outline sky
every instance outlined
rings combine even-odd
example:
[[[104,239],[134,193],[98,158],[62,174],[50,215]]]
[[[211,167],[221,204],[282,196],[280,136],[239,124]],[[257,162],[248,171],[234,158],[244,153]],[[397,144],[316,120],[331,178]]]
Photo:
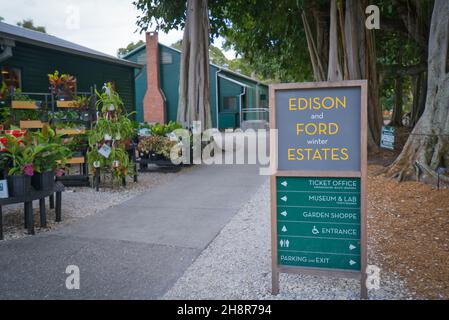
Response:
[[[140,13],[132,4],[132,0],[0,0],[0,16],[4,18],[3,22],[14,24],[25,19],[31,18],[35,25],[46,27],[47,33],[108,54],[116,56],[118,48],[125,47],[131,42],[135,42],[145,39],[144,33],[140,34],[136,25],[137,17]],[[159,32],[159,42],[166,45],[170,45],[182,38],[182,30],[172,30],[167,34]],[[228,58],[234,58],[234,52],[224,52]],[[218,39],[215,44],[221,47],[222,39]]]

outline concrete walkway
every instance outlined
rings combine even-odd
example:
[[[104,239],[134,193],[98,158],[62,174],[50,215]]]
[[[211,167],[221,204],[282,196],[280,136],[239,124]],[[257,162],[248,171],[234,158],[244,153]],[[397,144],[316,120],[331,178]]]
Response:
[[[259,176],[257,166],[241,165],[232,166],[200,166],[183,174],[172,182],[155,188],[128,201],[55,232],[49,232],[18,240],[0,242],[0,299],[153,299],[161,297],[175,282],[215,237],[238,210],[240,206],[247,202],[267,177]],[[66,276],[65,271],[68,265],[77,265],[80,270],[80,290],[68,290],[65,286]]]

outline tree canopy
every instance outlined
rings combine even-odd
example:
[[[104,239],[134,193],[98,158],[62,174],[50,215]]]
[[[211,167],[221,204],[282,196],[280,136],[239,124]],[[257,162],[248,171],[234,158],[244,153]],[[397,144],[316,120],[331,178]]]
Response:
[[[22,21],[17,23],[18,26],[28,29],[44,33],[46,33],[46,28],[43,26],[38,26],[34,25],[34,21],[31,19],[25,19]]]
[[[431,116],[421,117],[436,108],[445,120],[447,112],[442,109],[441,96],[431,98],[429,88],[437,88],[438,92],[446,92],[447,83],[435,77],[435,72],[429,69],[430,53],[443,55],[448,60],[446,42],[449,31],[442,20],[447,19],[447,11],[439,14],[438,10],[447,10],[447,0],[313,0],[231,0],[227,1],[209,0],[210,44],[215,37],[221,36],[226,40],[225,48],[233,48],[239,56],[249,63],[250,69],[268,79],[281,82],[318,81],[341,79],[369,79],[368,124],[369,129],[368,142],[371,151],[377,151],[380,137],[380,128],[383,123],[381,110],[393,110],[392,125],[402,126],[402,114],[409,111],[409,126],[419,125],[431,137],[436,132],[444,132],[444,121],[436,122]],[[185,23],[186,0],[135,0],[135,4],[142,13],[136,24],[144,31],[149,27],[164,31],[183,28]],[[409,153],[400,160],[400,165],[410,168],[414,159],[421,159],[428,171],[435,170],[438,165],[449,167],[447,157],[442,156],[441,150],[449,150],[449,138],[428,140],[421,148],[415,146],[424,143],[410,136],[408,146],[409,150],[416,149],[419,154]],[[365,11],[368,5],[376,5],[380,10],[380,30],[374,30],[364,27],[368,15]],[[402,171],[396,162],[395,176],[401,179],[410,178],[411,170]],[[430,28],[440,28],[440,36],[435,41]],[[441,50],[435,50],[435,46],[440,46]]]
[[[119,48],[117,51],[117,55],[119,58],[124,56],[135,49],[145,44],[145,43],[143,40],[139,40],[139,41],[135,43],[133,42],[129,43],[126,47],[122,48]]]

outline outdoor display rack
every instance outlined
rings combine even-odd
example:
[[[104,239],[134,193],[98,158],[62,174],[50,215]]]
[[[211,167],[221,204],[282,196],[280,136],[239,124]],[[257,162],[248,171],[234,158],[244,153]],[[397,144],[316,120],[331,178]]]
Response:
[[[95,86],[90,88],[90,92],[77,92],[76,95],[82,95],[89,98],[88,109],[80,109],[72,100],[56,100],[53,94],[52,97],[52,111],[54,115],[58,112],[65,111],[75,112],[77,115],[76,119],[64,118],[54,119],[52,124],[59,123],[73,123],[81,125],[75,128],[69,127],[57,128],[56,132],[68,138],[84,134],[91,128],[92,122],[96,119],[95,106],[96,101]],[[67,161],[67,165],[74,166],[79,165],[79,174],[68,174],[57,178],[57,180],[64,184],[64,186],[69,187],[90,186],[89,173],[86,153],[89,146],[86,143],[86,146],[74,154],[72,158]]]

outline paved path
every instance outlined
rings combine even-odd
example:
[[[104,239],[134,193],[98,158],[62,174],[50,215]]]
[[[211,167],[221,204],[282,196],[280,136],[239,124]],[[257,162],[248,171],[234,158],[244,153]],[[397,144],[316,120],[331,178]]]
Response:
[[[266,178],[258,175],[257,166],[201,166],[187,172],[171,182],[154,188],[150,191],[92,217],[85,218],[78,223],[66,227],[56,232],[49,232],[18,240],[0,242],[0,299],[18,298],[23,299],[152,299],[161,297],[175,282],[215,237],[238,210],[240,206],[249,200]],[[77,265],[80,270],[81,290],[67,290],[65,286],[66,275],[65,270],[68,265]]]

